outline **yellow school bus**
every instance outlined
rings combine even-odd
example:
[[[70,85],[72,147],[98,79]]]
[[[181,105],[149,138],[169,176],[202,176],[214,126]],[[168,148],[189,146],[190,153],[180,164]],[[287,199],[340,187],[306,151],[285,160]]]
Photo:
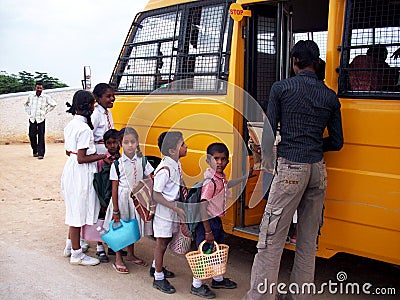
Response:
[[[129,125],[138,130],[142,151],[155,163],[161,158],[156,141],[160,133],[167,130],[182,130],[189,148],[188,155],[181,159],[187,185],[201,180],[205,165],[204,156],[207,145],[216,141],[225,142],[230,150],[230,161],[227,172],[231,178],[243,175],[252,163],[252,155],[246,145],[248,138],[247,122],[260,122],[267,107],[270,88],[273,82],[291,76],[290,48],[297,40],[312,39],[320,46],[322,60],[326,61],[325,72],[325,84],[337,92],[341,102],[345,144],[342,150],[325,154],[328,171],[328,187],[317,255],[327,258],[341,251],[400,265],[400,87],[399,75],[400,58],[391,57],[400,46],[400,2],[396,0],[302,0],[268,1],[254,0],[220,1],[150,0],[144,10],[135,16],[109,81],[116,88],[116,101],[112,112],[117,129]],[[223,220],[224,228],[227,233],[253,240],[258,238],[258,228],[266,202],[262,200],[261,179],[261,174],[234,190],[235,195]],[[387,48],[386,62],[372,66],[353,66],[352,61],[359,55],[367,55],[370,47],[379,44]],[[367,71],[371,73],[370,80],[384,80],[386,72],[398,76],[379,87],[366,85],[356,88],[352,80],[362,80]]]

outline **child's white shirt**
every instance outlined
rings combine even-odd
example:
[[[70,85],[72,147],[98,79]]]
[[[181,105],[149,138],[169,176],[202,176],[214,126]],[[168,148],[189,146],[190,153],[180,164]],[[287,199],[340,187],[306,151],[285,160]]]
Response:
[[[111,166],[110,173],[110,180],[119,180],[119,188],[127,188],[131,189],[134,184],[139,181],[143,179],[143,174],[142,157],[138,157],[136,153],[132,160],[123,153],[121,157],[118,159],[119,163],[118,167],[120,172],[120,176],[118,178],[114,162]],[[150,175],[154,170],[154,169],[148,161],[145,167],[144,174],[146,176]]]
[[[90,128],[87,124],[87,120],[86,117],[79,115],[74,115],[73,119],[70,121],[64,129],[64,144],[65,150],[75,153],[77,153],[79,149],[87,149],[86,154],[88,155],[96,153],[96,149],[95,147],[93,134]],[[81,124],[85,122],[85,125]]]
[[[180,180],[181,176],[180,173],[181,165],[179,161],[178,162],[167,156],[162,159],[162,160],[156,169],[154,179],[154,183],[153,190],[162,194],[165,199],[169,201],[174,201],[179,198],[180,184]],[[163,167],[167,167],[169,170],[165,169],[159,170]]]
[[[102,141],[103,139],[104,133],[110,129],[114,128],[113,118],[111,113],[110,110],[107,110],[110,123],[111,127],[109,128],[108,122],[107,119],[107,115],[105,114],[106,110],[101,105],[97,104],[94,109],[91,119],[94,129],[93,128],[93,133],[95,142]]]

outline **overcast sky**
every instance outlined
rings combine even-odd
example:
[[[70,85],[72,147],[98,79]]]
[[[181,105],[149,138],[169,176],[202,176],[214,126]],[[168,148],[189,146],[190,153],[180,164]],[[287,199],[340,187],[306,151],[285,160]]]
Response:
[[[147,0],[43,0],[39,1],[25,0],[0,0],[0,71],[4,71],[10,74],[17,74],[21,71],[26,71],[32,74],[36,71],[47,73],[72,87],[81,87],[84,66],[90,66],[92,74],[92,86],[100,82],[108,82],[120,51],[131,24],[136,14],[144,9]]]

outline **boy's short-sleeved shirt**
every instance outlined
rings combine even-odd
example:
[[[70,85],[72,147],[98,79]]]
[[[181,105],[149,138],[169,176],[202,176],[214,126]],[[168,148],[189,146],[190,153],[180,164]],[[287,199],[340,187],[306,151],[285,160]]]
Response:
[[[201,199],[208,201],[207,211],[209,216],[213,218],[217,216],[221,217],[226,214],[227,183],[226,176],[224,173],[216,173],[214,169],[208,168],[204,174],[205,179],[209,178],[213,178],[214,182],[211,180],[206,180],[202,188],[201,195]]]
[[[174,202],[179,198],[180,186],[180,180],[181,176],[180,171],[180,162],[175,161],[169,157],[164,157],[158,166],[155,171],[153,190],[162,194],[162,195],[167,201]],[[173,233],[178,230],[178,218],[176,212],[169,208],[161,204],[157,204],[153,221],[153,225],[154,237],[159,238],[167,238],[172,237]],[[161,169],[163,167],[168,167],[169,170]]]
[[[169,157],[164,157],[158,166],[155,171],[154,182],[153,190],[162,194],[166,200],[170,201],[174,201],[179,198],[180,182],[181,175],[180,174],[180,162],[174,160]],[[170,170],[164,169],[160,169],[163,167],[166,167]]]

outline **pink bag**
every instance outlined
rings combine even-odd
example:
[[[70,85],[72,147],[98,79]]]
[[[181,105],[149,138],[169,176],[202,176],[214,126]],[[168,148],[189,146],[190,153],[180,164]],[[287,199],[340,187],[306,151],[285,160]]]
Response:
[[[100,235],[100,232],[97,231],[97,227],[99,227],[99,225],[102,229],[103,227],[104,220],[98,219],[98,220],[95,224],[91,225],[84,225],[81,230],[82,238],[85,240],[99,242],[103,242],[103,241]]]
[[[192,241],[190,232],[186,223],[185,225],[184,223],[179,225],[179,230],[175,233],[174,233],[171,241],[168,245],[169,248],[174,252],[178,254],[185,254],[189,252],[191,248],[191,243]]]

